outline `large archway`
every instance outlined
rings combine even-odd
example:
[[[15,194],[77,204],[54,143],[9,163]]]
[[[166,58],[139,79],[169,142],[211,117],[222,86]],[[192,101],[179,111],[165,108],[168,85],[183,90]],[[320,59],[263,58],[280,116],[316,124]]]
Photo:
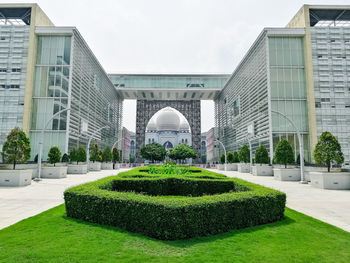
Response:
[[[200,156],[201,150],[201,119],[200,104],[200,100],[179,101],[169,100],[137,100],[136,121],[136,152],[137,162],[144,162],[139,153],[140,148],[145,144],[145,135],[146,127],[149,121],[155,113],[162,109],[166,107],[170,107],[175,109],[183,115],[187,120],[189,124],[191,132],[191,136],[192,146],[196,151],[198,156]],[[194,162],[201,162],[198,157]]]

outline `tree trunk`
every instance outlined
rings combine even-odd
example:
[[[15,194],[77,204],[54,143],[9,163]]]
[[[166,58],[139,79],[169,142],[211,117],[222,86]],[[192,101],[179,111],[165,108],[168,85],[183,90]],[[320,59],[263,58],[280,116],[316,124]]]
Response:
[[[287,163],[285,163],[285,168],[287,168]]]
[[[328,172],[330,172],[330,165],[331,167],[330,161],[327,165]]]
[[[14,159],[13,166],[13,170],[15,170],[16,163],[16,159]]]
[[[54,166],[55,168],[55,164],[54,162]]]

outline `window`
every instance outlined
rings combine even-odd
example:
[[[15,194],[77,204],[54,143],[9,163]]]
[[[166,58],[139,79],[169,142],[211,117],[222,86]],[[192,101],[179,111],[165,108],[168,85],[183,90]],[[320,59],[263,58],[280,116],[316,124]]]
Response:
[[[0,37],[0,40],[6,40],[6,38],[4,37]]]
[[[8,88],[13,89],[19,89],[20,87],[20,85],[8,85]]]
[[[19,68],[12,68],[12,72],[21,72],[21,69]]]
[[[6,74],[7,70],[6,68],[5,68],[0,68],[0,72],[5,72]]]
[[[321,98],[321,102],[330,102],[330,98]]]
[[[239,99],[236,99],[233,104],[233,111],[234,117],[238,116],[240,114],[239,107]]]
[[[321,108],[321,103],[320,102],[316,102],[315,104],[315,108]]]

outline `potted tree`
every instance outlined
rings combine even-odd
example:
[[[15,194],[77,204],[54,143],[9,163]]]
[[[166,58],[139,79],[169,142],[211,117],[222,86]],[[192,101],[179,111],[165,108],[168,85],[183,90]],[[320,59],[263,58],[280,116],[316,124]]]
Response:
[[[225,170],[225,155],[223,152],[220,157],[220,164],[218,164],[218,169],[221,170]]]
[[[156,161],[163,161],[165,158],[167,154],[167,152],[165,148],[160,144],[156,143],[150,143],[152,144],[148,144],[141,147],[140,151],[141,157],[152,162],[153,163]]]
[[[89,171],[87,169],[87,164],[85,163],[87,158],[86,155],[86,151],[84,147],[82,146],[77,147],[79,148],[73,147],[75,148],[71,148],[69,156],[72,163],[68,164],[68,169],[67,173],[70,174],[85,174]],[[76,165],[75,163],[76,161]]]
[[[226,170],[231,171],[237,171],[238,167],[237,169],[238,156],[237,152],[234,152],[234,155],[232,152],[228,152],[227,155],[227,161],[228,163],[226,167]]]
[[[4,163],[11,163],[13,168],[11,171],[10,169],[0,170],[0,186],[25,186],[31,184],[32,174],[32,169],[16,169],[16,165],[19,163],[25,163],[30,157],[31,148],[30,147],[30,141],[26,134],[19,128],[15,128],[9,133],[5,142],[3,145],[2,151],[1,153]]]
[[[243,145],[240,149],[238,155],[240,163],[237,165],[238,171],[238,172],[245,173],[250,173],[250,150],[248,146],[247,145]]]
[[[170,150],[169,155],[170,158],[174,160],[178,160],[183,163],[185,159],[192,158],[196,158],[197,156],[195,150],[190,146],[181,143]]]
[[[256,149],[255,154],[255,160],[256,166],[255,164],[252,168],[252,174],[256,176],[272,176],[273,174],[272,170],[272,166],[269,165],[269,155],[267,150],[265,146],[263,145],[261,145]]]
[[[69,155],[65,153],[62,155],[62,157],[61,162],[63,163],[67,163],[65,164],[69,163]]]
[[[331,165],[334,164],[341,165],[344,161],[344,157],[342,152],[341,147],[336,137],[329,132],[325,131],[321,135],[315,147],[313,154],[314,159],[317,165],[327,166],[327,171],[310,172],[311,185],[315,187],[326,189],[343,190],[350,190],[350,173],[346,172],[336,171],[331,171]]]
[[[52,146],[49,151],[48,156],[48,160],[47,160],[49,164],[54,165],[52,166],[43,166],[41,176],[44,178],[49,178],[56,179],[63,178],[67,177],[67,166],[56,166],[56,163],[60,162],[61,158],[61,153],[60,149],[56,146]]]
[[[90,158],[89,168],[88,166],[89,171],[100,171],[101,169],[101,158],[102,160],[101,152],[97,143],[95,142],[90,146],[89,150]]]
[[[101,168],[104,170],[113,170],[113,166],[112,159],[113,158],[112,153],[110,147],[106,147],[103,152],[102,155],[102,163]]]
[[[114,147],[112,151],[112,160],[114,165],[114,169],[118,169],[120,168],[120,164],[118,164],[119,160],[120,160],[120,156],[118,148]]]
[[[289,164],[294,163],[294,153],[291,144],[284,138],[278,142],[278,143],[275,150],[274,157],[274,163],[284,165],[284,168],[274,168],[273,170],[274,178],[278,180],[285,181],[300,181],[301,179],[300,169],[298,168],[287,168],[288,163]]]

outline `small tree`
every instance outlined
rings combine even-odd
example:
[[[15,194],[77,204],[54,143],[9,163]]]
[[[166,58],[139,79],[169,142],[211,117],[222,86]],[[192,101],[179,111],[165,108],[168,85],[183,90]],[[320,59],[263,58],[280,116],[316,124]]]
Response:
[[[190,146],[180,143],[182,144],[179,144],[170,150],[169,155],[170,158],[176,160],[184,160],[188,158],[196,158],[197,156],[197,155],[194,149]]]
[[[161,144],[155,143],[150,143],[152,144],[148,144],[141,147],[140,152],[142,158],[152,161],[152,163],[155,161],[162,161],[164,160],[167,153],[165,149]]]
[[[269,155],[267,150],[265,146],[264,145],[260,145],[255,152],[255,162],[261,164],[268,164],[269,162]]]
[[[98,156],[97,160],[98,162],[102,162],[103,160],[103,153],[101,149],[100,148],[98,152]]]
[[[30,141],[26,134],[20,129],[19,128],[15,128],[8,134],[7,139],[3,145],[2,151],[1,154],[4,162],[13,164],[13,169],[15,169],[16,164],[19,163],[25,163],[30,157],[31,148],[30,147]]]
[[[70,156],[70,160],[73,162],[77,162],[77,165],[80,162],[85,162],[86,160],[86,151],[84,147],[83,146],[79,146],[78,148],[75,147],[71,148],[69,156]]]
[[[206,162],[206,155],[202,155],[201,158],[202,164],[205,164]]]
[[[130,163],[134,163],[135,161],[135,155],[134,154],[130,154],[129,159],[130,157]]]
[[[276,147],[274,155],[274,162],[280,164],[284,164],[286,169],[288,163],[294,163],[294,153],[291,144],[284,138],[280,140]]]
[[[100,153],[100,150],[97,143],[95,142],[91,144],[89,150],[90,158],[90,162],[91,160],[94,164],[95,161],[99,161],[100,155],[99,157]]]
[[[229,163],[233,163],[233,156],[232,152],[228,152],[227,155],[227,162]]]
[[[61,153],[60,149],[56,146],[52,146],[49,151],[48,156],[48,161],[50,164],[54,164],[55,167],[55,164],[61,160]]]
[[[114,163],[119,162],[120,158],[120,156],[118,148],[114,147],[112,151],[112,159]]]
[[[220,157],[220,163],[223,164],[225,163],[225,155],[223,152]]]
[[[233,154],[233,158],[232,162],[234,163],[238,163],[239,161],[239,157],[238,152],[235,151]]]
[[[243,145],[240,149],[238,154],[239,158],[239,161],[245,163],[249,163],[250,161],[250,150],[248,146],[247,145]]]
[[[341,150],[341,146],[338,141],[336,137],[334,136],[329,132],[325,131],[321,135],[315,147],[313,154],[316,164],[321,165],[326,165],[329,173],[332,162],[337,164],[340,165],[344,162],[344,158],[343,154]]]
[[[66,163],[70,162],[69,161],[69,157],[68,154],[64,153],[62,157],[61,162]]]
[[[112,154],[110,147],[106,147],[103,152],[102,155],[102,161],[105,162],[111,162],[113,157]]]

